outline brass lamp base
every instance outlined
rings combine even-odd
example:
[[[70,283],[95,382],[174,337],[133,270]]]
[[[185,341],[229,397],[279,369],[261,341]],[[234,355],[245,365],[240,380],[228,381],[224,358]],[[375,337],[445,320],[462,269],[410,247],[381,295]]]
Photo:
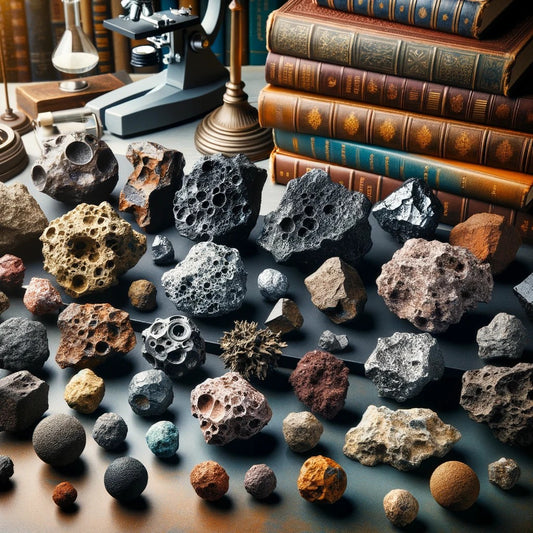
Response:
[[[10,107],[4,113],[0,115],[0,123],[8,127],[22,135],[31,131],[32,127],[31,122],[26,114],[22,112],[13,111]]]
[[[4,182],[15,176],[24,170],[29,163],[29,159],[27,153],[20,137],[19,133],[8,127],[0,124],[0,181]]]

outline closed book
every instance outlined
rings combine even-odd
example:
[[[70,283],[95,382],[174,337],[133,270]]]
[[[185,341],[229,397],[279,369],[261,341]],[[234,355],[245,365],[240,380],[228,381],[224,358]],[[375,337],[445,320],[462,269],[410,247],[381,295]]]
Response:
[[[265,64],[267,55],[266,34],[267,19],[271,12],[279,7],[283,3],[279,0],[249,0],[248,13],[248,30],[249,64],[254,65],[261,65]]]
[[[268,85],[259,94],[258,103],[259,119],[263,127],[273,128],[358,142],[403,151],[533,174],[533,135],[419,114],[340,99],[319,96]]]
[[[57,72],[53,66],[51,59],[52,54],[55,47],[54,38],[52,31],[50,5],[49,0],[25,0],[25,5],[28,37],[30,64],[32,77],[32,81],[45,81],[57,79]]]
[[[54,44],[54,48],[58,44],[65,30],[65,22],[64,9],[62,0],[50,0],[50,15],[52,34]]]
[[[285,184],[292,179],[300,177],[310,170],[319,169],[326,171],[334,182],[342,184],[349,189],[363,193],[373,203],[382,200],[397,189],[403,182],[399,180],[376,174],[362,171],[302,156],[276,148],[270,155],[270,173],[274,182],[281,184]],[[433,191],[442,204],[444,209],[440,222],[453,226],[464,221],[472,215],[485,212],[498,214],[504,216],[508,222],[519,230],[524,242],[533,243],[533,214],[498,205],[434,189]]]
[[[5,65],[6,77],[8,82],[26,82],[31,81],[31,74],[24,0],[7,0],[0,2],[0,36],[2,39],[2,48]]]
[[[312,0],[318,5],[330,8],[372,17],[394,21],[404,24],[457,34],[473,38],[479,38],[490,25],[495,22],[501,13],[511,4],[513,0]]]
[[[517,2],[518,11],[512,8],[507,10],[494,34],[484,39],[482,43],[470,38],[429,29],[413,27],[385,20],[372,19],[365,16],[338,11],[318,6],[311,0],[290,0],[270,15],[267,27],[267,47],[272,52],[359,68],[367,70],[493,93],[508,95],[510,90],[533,61],[533,2]]]
[[[308,157],[401,180],[412,178],[424,179],[432,188],[517,209],[525,209],[533,199],[533,175],[499,169],[491,169],[487,167],[408,153],[365,144],[273,129],[274,145],[284,150]]]
[[[106,0],[92,0],[92,16],[94,39],[94,43],[98,51],[99,58],[98,69],[99,74],[114,72],[113,48],[111,32],[103,26],[104,20],[111,18],[111,12],[110,3]]]

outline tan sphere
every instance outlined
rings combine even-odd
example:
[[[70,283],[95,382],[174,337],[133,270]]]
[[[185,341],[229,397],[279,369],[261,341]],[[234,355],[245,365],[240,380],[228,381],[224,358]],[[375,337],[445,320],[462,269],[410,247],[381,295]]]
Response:
[[[419,507],[418,501],[416,499],[409,491],[402,489],[394,489],[385,495],[383,502],[384,511],[388,519],[394,526],[403,527],[413,522],[416,518],[418,513]]]
[[[442,464],[435,469],[430,479],[430,491],[435,500],[442,506],[453,511],[459,511],[468,509],[475,503],[478,497],[480,489],[480,485],[479,480],[475,472],[466,464],[458,461],[449,461]]]

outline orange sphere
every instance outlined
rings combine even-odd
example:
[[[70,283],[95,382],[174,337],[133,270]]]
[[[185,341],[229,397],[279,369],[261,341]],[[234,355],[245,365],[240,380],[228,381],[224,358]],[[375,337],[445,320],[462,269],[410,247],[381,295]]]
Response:
[[[459,511],[468,509],[474,504],[478,497],[480,489],[480,485],[479,480],[475,472],[466,464],[458,461],[449,461],[442,464],[435,469],[430,479],[430,491],[435,500],[442,506],[453,511]]]

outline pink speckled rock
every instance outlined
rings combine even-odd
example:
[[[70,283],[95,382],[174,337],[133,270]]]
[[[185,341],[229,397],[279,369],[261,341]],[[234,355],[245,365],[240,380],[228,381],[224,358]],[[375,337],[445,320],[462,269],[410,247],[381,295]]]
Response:
[[[22,286],[24,277],[25,269],[22,259],[16,256],[9,254],[4,254],[0,259],[0,291],[8,293],[12,292],[18,289]]]
[[[60,293],[51,283],[48,279],[32,277],[23,297],[23,303],[30,312],[38,316],[55,313],[61,309],[63,305]]]

